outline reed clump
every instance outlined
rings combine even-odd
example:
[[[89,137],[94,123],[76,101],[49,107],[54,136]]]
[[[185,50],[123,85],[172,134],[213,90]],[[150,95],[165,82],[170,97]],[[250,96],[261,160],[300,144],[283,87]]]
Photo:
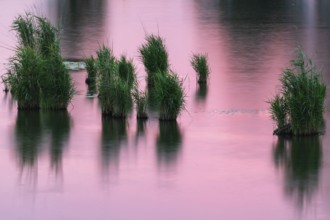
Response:
[[[148,86],[154,86],[155,82],[154,83],[156,72],[160,72],[164,73],[168,71],[169,66],[168,61],[168,54],[164,41],[161,37],[154,35],[149,35],[145,37],[147,42],[144,44],[139,48],[139,52],[141,56],[142,61],[145,67],[147,74],[147,78]]]
[[[194,70],[196,71],[197,75],[197,79],[198,83],[203,84],[207,83],[207,80],[209,76],[210,70],[208,63],[208,60],[207,55],[201,54],[194,54],[191,59],[191,64]]]
[[[292,62],[291,67],[284,70],[280,78],[281,84],[281,92],[270,101],[270,113],[278,128],[274,132],[274,134],[281,135],[311,135],[320,133],[323,123],[324,102],[326,95],[326,86],[322,80],[320,71],[314,66],[312,62],[302,51],[298,51],[296,57]]]
[[[130,88],[134,88],[133,87],[136,81],[135,67],[132,60],[127,59],[125,56],[121,56],[120,60],[118,62],[118,73],[121,80],[127,83]]]
[[[181,111],[184,107],[185,101],[185,96],[181,80],[179,79],[178,75],[172,72],[166,73],[157,72],[155,76],[155,81],[157,86],[154,88],[157,99],[159,102],[159,120],[175,120]]]
[[[113,79],[118,72],[118,68],[115,57],[113,55],[111,49],[103,45],[97,52],[97,66],[99,74],[98,76],[99,98],[101,106],[102,114],[112,116],[113,109],[111,97],[112,89],[113,89],[112,84]]]
[[[126,118],[131,109],[132,105],[131,93],[131,89],[128,83],[118,78],[116,78],[111,82],[110,87],[110,89],[111,93],[109,94],[112,107],[112,117],[117,118]]]
[[[5,76],[3,80],[10,88],[14,97],[17,99],[19,109],[29,110],[42,108],[54,110],[59,110],[66,109],[73,96],[73,84],[70,76],[64,65],[60,52],[59,35],[58,31],[46,18],[40,17],[30,14],[23,16],[18,16],[14,21],[12,26],[17,34],[19,44],[16,48],[16,52],[13,58],[10,59],[10,66],[9,73]]]
[[[132,62],[127,60],[123,58],[119,61],[114,56],[111,49],[103,45],[97,52],[97,65],[99,76],[99,99],[101,104],[102,114],[117,118],[126,118],[131,109],[132,104],[131,93],[132,87],[134,83],[135,77],[135,70]],[[119,67],[121,66],[121,72]]]

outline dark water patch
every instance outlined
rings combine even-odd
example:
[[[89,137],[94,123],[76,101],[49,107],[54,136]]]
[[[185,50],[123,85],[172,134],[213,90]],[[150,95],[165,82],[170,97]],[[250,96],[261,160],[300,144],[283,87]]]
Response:
[[[56,177],[60,175],[61,177],[63,174],[63,169],[62,160],[63,154],[67,145],[68,140],[70,136],[70,131],[72,127],[72,120],[70,114],[66,111],[59,112],[42,112],[42,117],[44,128],[47,132],[49,136],[50,152],[50,167],[54,172]]]
[[[159,121],[159,131],[157,139],[157,158],[160,169],[170,169],[176,166],[174,165],[178,162],[178,158],[181,151],[182,141],[182,133],[177,122],[175,121]]]
[[[208,91],[208,85],[206,84],[198,84],[198,87],[196,92],[195,97],[196,102],[205,102],[207,97]]]
[[[16,145],[15,149],[20,169],[20,175],[23,175],[23,173],[26,169],[28,177],[36,177],[36,173],[38,157],[42,149],[42,144],[41,144],[43,132],[42,123],[41,117],[39,112],[22,111],[18,111],[16,119],[14,134],[15,136],[15,145]]]
[[[319,136],[311,136],[309,137],[295,137],[291,138],[279,137],[273,148],[273,160],[276,168],[282,171],[284,176],[284,191],[287,197],[295,203],[299,210],[304,210],[311,202],[315,194],[317,193],[319,185],[319,177],[322,166],[322,144]]]
[[[101,148],[101,160],[102,174],[106,180],[108,179],[111,171],[117,173],[120,161],[120,155],[121,147],[127,143],[127,120],[123,119],[116,119],[109,117],[102,117],[102,125]]]

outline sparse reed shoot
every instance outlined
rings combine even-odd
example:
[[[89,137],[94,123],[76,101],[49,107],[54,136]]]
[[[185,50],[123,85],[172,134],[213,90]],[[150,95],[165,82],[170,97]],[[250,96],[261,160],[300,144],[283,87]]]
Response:
[[[87,77],[85,81],[88,85],[93,84],[95,84],[96,81],[97,71],[96,61],[93,56],[89,56],[91,57],[85,59],[86,68],[88,76]]]
[[[191,59],[191,64],[194,70],[196,71],[197,75],[197,79],[198,83],[207,83],[207,81],[210,71],[209,69],[207,55],[201,54],[194,54]]]

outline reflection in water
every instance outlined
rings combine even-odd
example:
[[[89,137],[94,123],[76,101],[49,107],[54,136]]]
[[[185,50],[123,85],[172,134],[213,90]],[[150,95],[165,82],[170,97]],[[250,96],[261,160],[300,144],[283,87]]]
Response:
[[[286,195],[293,199],[297,206],[301,210],[308,205],[318,188],[319,175],[321,166],[322,154],[322,149],[319,137],[295,137],[291,139],[287,139],[282,137],[279,137],[273,151],[273,157],[276,168],[283,170],[285,181],[285,191]]]
[[[137,147],[139,139],[143,137],[144,137],[146,129],[146,126],[147,120],[143,120],[144,119],[140,120],[137,120],[137,126],[135,138],[135,144]]]
[[[20,182],[26,180],[30,184],[35,185],[37,180],[37,169],[38,171],[37,163],[38,155],[41,149],[41,144],[42,130],[40,114],[39,112],[29,111],[28,112],[22,111],[18,111],[16,121],[15,133],[16,149],[17,156],[20,169]]]
[[[44,113],[29,111],[31,112],[18,111],[16,121],[15,134],[16,148],[16,152],[20,169],[20,181],[26,181],[30,184],[34,185],[37,181],[38,171],[38,158],[41,152],[49,143],[50,155],[50,162],[52,170],[55,172],[55,177],[57,180],[58,174],[62,174],[62,162],[63,150],[67,143],[71,127],[69,114],[65,111],[57,112],[42,112]]]
[[[127,140],[127,121],[124,119],[114,119],[110,117],[102,117],[102,141],[101,145],[102,169],[103,174],[107,181],[109,173],[109,169],[112,167],[117,171],[119,164],[120,149],[122,144],[126,144]]]
[[[175,120],[174,122],[170,121],[160,121],[159,124],[159,134],[157,138],[157,151],[158,163],[161,169],[162,168],[169,168],[173,165],[176,164],[182,143],[182,135],[177,122]]]
[[[207,84],[199,84],[198,87],[197,92],[196,90],[195,100],[198,102],[205,102],[208,91],[208,87]]]
[[[61,177],[63,173],[62,169],[62,158],[64,149],[67,144],[68,139],[70,134],[71,124],[71,119],[69,113],[66,111],[55,112],[46,112],[42,113],[43,124],[45,128],[49,132],[50,144],[50,148],[51,162],[50,160],[51,169],[54,170],[56,178],[59,174]]]
[[[99,46],[98,44],[103,41],[105,31],[104,28],[104,21],[106,5],[107,1],[103,0],[57,0],[57,18],[59,21],[62,32],[61,39],[63,55],[68,58],[80,59],[86,56],[94,53]]]

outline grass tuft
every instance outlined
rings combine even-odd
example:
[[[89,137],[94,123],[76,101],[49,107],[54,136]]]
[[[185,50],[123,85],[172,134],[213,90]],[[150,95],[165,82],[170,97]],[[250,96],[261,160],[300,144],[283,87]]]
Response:
[[[91,84],[95,84],[96,80],[97,72],[96,61],[93,56],[89,56],[91,57],[85,59],[86,68],[87,72],[88,75],[86,79],[86,83],[89,85]]]
[[[155,81],[157,86],[155,88],[155,94],[159,103],[159,120],[175,120],[181,111],[184,107],[185,101],[185,96],[184,91],[182,86],[182,82],[176,74],[172,72],[166,74],[158,72],[155,76]]]
[[[18,100],[18,108],[28,110],[43,108],[54,110],[59,110],[66,109],[73,96],[73,84],[70,76],[63,63],[60,51],[59,35],[58,31],[46,18],[40,17],[30,14],[24,16],[20,16],[14,20],[12,27],[17,33],[19,44],[17,47],[15,56],[10,61],[10,68],[7,75],[3,79],[6,85],[10,87],[13,95]]]
[[[145,37],[147,42],[140,47],[139,50],[143,64],[144,64],[146,71],[148,75],[147,79],[149,87],[150,86],[154,86],[154,78],[156,73],[159,72],[165,73],[167,72],[169,67],[168,60],[168,53],[165,46],[164,41],[161,37],[153,35],[149,35]]]
[[[118,66],[116,62],[116,60],[112,53],[111,49],[103,45],[97,52],[97,58],[96,65],[99,72],[98,80],[99,94],[99,98],[101,106],[102,114],[112,116],[113,110],[113,100],[111,99],[114,86],[113,85],[113,79],[118,76]]]
[[[275,96],[275,97],[270,103],[270,111],[272,118],[277,123],[277,128],[274,132],[274,134],[282,134],[305,135],[319,134],[323,123],[324,102],[326,95],[326,86],[322,81],[320,71],[316,69],[312,62],[302,51],[298,51],[295,60],[292,61],[292,66],[284,70],[280,79],[282,85],[281,94]]]
[[[26,47],[18,50],[16,56],[12,58],[11,63],[11,72],[6,76],[5,83],[9,85],[11,89],[13,97],[17,99],[18,105],[18,109],[35,110],[40,109],[40,97],[39,74],[42,70],[42,60],[40,56],[30,47]]]
[[[210,72],[209,68],[208,63],[207,55],[199,54],[194,54],[192,58],[191,59],[191,64],[193,68],[196,72],[197,73],[198,83],[206,83]]]
[[[35,17],[31,14],[27,13],[25,16],[19,15],[14,21],[12,27],[14,31],[16,31],[19,42],[20,47],[26,47],[35,48],[36,42],[36,28]]]
[[[74,91],[74,86],[71,78],[68,71],[63,63],[63,59],[59,53],[53,52],[52,55],[47,58],[44,62],[45,67],[45,71],[42,71],[40,75],[41,100],[41,106],[43,109],[56,110],[66,110],[68,105],[73,97]]]
[[[132,60],[128,60],[125,56],[121,56],[120,60],[118,62],[118,70],[119,76],[121,80],[126,82],[131,89],[135,83],[136,79],[135,71],[135,67]]]
[[[60,52],[59,36],[58,30],[53,26],[51,24],[46,18],[40,17],[36,17],[37,22],[38,24],[37,29],[36,31],[38,36],[36,40],[38,44],[39,50],[41,55],[45,57],[51,57],[54,53],[59,54]]]

